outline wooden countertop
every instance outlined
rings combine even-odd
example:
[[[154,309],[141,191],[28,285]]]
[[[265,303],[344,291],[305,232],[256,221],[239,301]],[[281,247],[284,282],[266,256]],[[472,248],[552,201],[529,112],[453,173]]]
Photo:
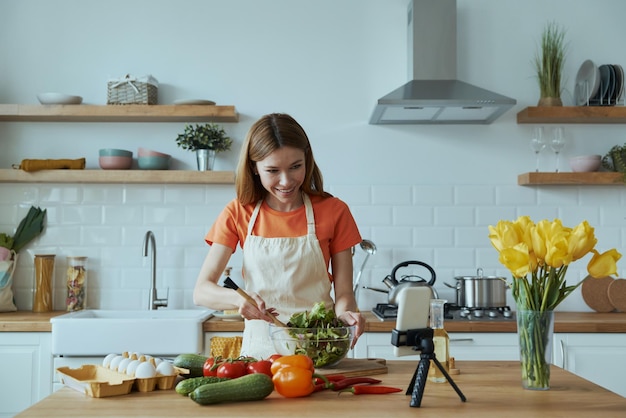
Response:
[[[567,312],[556,312],[555,319],[555,332],[570,333],[626,333],[626,313]],[[51,332],[50,318],[66,313],[62,311],[43,313],[35,313],[27,311],[19,311],[7,313],[0,313],[0,332]],[[448,332],[516,332],[516,321],[501,321],[497,322],[486,320],[452,321],[445,321],[445,327]],[[243,321],[226,321],[215,318],[211,318],[203,324],[203,332],[243,332]],[[395,325],[395,321],[381,321],[370,312],[364,312],[367,322],[365,332],[391,332]]]
[[[21,418],[36,417],[48,418],[73,416],[90,417],[204,417],[208,416],[231,417],[318,417],[322,416],[359,417],[438,417],[457,416],[482,418],[510,416],[531,417],[587,417],[600,415],[610,417],[622,416],[626,410],[626,398],[620,396],[555,366],[551,370],[551,389],[547,391],[530,391],[522,388],[519,362],[458,362],[458,366],[462,373],[452,378],[468,400],[464,403],[449,384],[426,383],[420,408],[410,408],[410,397],[403,392],[385,395],[362,395],[340,394],[330,391],[315,393],[305,398],[285,398],[275,392],[262,401],[201,406],[171,390],[142,393],[134,392],[128,395],[105,398],[93,398],[66,387],[54,393],[16,416]],[[415,368],[402,361],[388,361],[389,374],[377,375],[385,385],[407,389]]]
[[[555,312],[555,332],[572,333],[626,333],[626,313],[567,312]],[[486,319],[482,320],[454,321],[445,321],[444,326],[448,332],[517,332],[516,321],[491,321]],[[228,321],[212,318],[204,323],[203,330],[207,332],[243,332],[243,321]],[[395,321],[381,321],[370,312],[363,312],[366,320],[365,332],[390,332],[395,326]]]

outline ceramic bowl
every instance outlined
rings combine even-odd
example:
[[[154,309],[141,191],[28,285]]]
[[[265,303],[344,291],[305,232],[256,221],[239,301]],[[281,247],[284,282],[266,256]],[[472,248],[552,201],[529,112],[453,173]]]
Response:
[[[168,154],[163,153],[140,147],[138,150],[138,156],[141,157],[150,157],[148,156],[157,157],[170,157],[170,155]]]
[[[601,155],[586,155],[584,156],[578,156],[570,158],[569,162],[571,168],[573,172],[592,172],[596,171],[600,168],[601,164]]]
[[[160,156],[139,156],[137,160],[138,162],[138,168],[146,170],[165,170],[169,169],[170,159],[171,157],[168,155],[164,157]]]
[[[81,104],[83,99],[81,96],[69,95],[61,93],[56,93],[52,92],[50,93],[42,93],[37,95],[38,100],[42,104]]]
[[[129,157],[133,158],[132,157],[133,155],[132,151],[130,151],[122,149],[116,149],[109,148],[105,149],[100,149],[99,152],[99,157],[108,156]]]
[[[270,323],[270,336],[277,353],[283,355],[302,354],[306,354],[313,360],[315,367],[328,367],[338,364],[347,354],[350,349],[353,340],[356,326],[346,326],[331,328],[305,328],[281,327]]]
[[[99,164],[102,169],[112,169],[119,170],[130,169],[132,166],[132,161],[133,161],[132,157],[120,156],[99,156]]]

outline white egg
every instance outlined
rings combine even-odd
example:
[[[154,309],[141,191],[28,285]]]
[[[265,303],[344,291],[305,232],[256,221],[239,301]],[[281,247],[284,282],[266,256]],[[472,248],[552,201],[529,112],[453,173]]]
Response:
[[[138,378],[151,378],[156,376],[156,370],[153,364],[149,362],[141,362],[137,367],[135,371],[135,377]]]
[[[162,362],[164,361],[160,358],[154,358],[154,362],[155,366],[157,366]]]
[[[104,359],[102,365],[104,367],[109,368],[111,361],[111,360],[117,356],[117,354],[113,353],[112,354],[108,354]]]
[[[118,365],[117,371],[121,373],[126,373],[127,367],[129,363],[133,361],[130,358],[124,357],[120,362]]]
[[[111,360],[109,367],[112,370],[117,370],[118,367],[120,363],[124,358],[123,356],[119,355],[118,355]]]
[[[141,364],[141,361],[137,360],[132,360],[127,366],[126,368],[126,372],[125,373],[130,376],[134,376],[135,374],[135,372],[139,364]]]
[[[176,374],[175,370],[173,366],[170,362],[166,361],[161,361],[157,366],[156,370],[157,374],[159,374],[165,376],[171,376]]]

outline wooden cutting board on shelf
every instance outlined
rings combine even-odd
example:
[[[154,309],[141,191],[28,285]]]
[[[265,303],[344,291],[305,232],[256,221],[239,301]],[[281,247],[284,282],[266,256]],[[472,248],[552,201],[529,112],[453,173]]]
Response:
[[[589,307],[597,312],[605,313],[612,312],[614,308],[609,299],[608,294],[609,285],[615,280],[611,277],[595,278],[588,276],[581,285],[581,293],[584,301]]]
[[[618,278],[613,281],[608,287],[608,297],[610,301],[614,308],[622,312],[626,312],[626,279]]]
[[[316,369],[316,372],[323,375],[329,375],[340,374],[347,377],[362,376],[367,376],[388,373],[388,368],[385,359],[377,358],[356,359],[350,358],[345,358],[340,363],[335,366]]]

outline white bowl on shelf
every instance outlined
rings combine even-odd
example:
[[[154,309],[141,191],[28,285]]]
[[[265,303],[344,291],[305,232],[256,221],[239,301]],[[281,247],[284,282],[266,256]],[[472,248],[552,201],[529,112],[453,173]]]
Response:
[[[569,162],[571,168],[573,172],[593,172],[598,171],[601,165],[601,155],[584,155],[570,158]]]
[[[61,93],[49,92],[51,93],[41,93],[36,96],[41,104],[81,104],[83,99],[81,96],[69,95]]]

